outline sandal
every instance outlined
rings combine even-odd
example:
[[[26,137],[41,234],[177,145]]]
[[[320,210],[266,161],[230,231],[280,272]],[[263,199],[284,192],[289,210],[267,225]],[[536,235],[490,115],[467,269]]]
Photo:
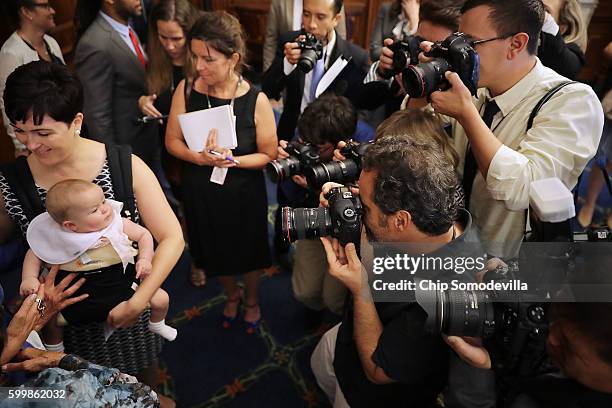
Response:
[[[239,306],[237,304],[236,310],[236,314],[233,316],[228,316],[222,313],[222,327],[225,329],[229,329],[236,319],[238,314]],[[238,303],[241,301],[243,292],[242,289],[237,289],[237,296],[233,297],[228,297],[226,301],[226,305],[229,304]]]
[[[206,276],[205,271],[201,269],[194,266],[192,266],[190,276],[190,281],[195,287],[200,288],[205,286],[206,284]]]
[[[246,333],[249,334],[254,334],[258,329],[262,320],[261,317],[258,320],[251,322],[244,320],[247,325]],[[244,308],[247,309],[256,308],[254,307],[259,307],[259,303],[256,303],[251,305],[245,304],[244,303]]]

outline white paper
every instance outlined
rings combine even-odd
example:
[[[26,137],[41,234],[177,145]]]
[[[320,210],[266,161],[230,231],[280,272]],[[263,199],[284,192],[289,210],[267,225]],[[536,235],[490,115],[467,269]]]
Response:
[[[214,167],[210,179],[211,182],[221,185],[223,185],[228,171],[228,168],[226,168]]]
[[[218,130],[217,141],[217,146],[223,148],[234,149],[237,145],[237,140],[235,128],[235,121],[232,107],[228,105],[221,106],[187,113],[178,115],[179,122],[184,138],[189,149],[198,152],[202,152],[205,148],[210,130],[214,128]]]
[[[319,97],[331,84],[348,64],[349,60],[345,59],[341,55],[332,65],[325,73],[319,82],[315,94],[315,98]]]

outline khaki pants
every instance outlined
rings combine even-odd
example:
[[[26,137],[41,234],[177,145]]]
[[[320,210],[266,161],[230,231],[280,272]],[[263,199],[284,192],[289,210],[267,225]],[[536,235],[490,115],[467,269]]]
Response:
[[[321,310],[327,308],[341,316],[347,291],[343,284],[328,273],[328,265],[325,251],[320,239],[314,240],[298,240],[295,244],[295,250],[292,280],[293,293],[296,299],[308,307],[315,310]]]
[[[333,366],[335,347],[338,331],[340,324],[339,323],[324,334],[313,352],[311,359],[311,366],[317,382],[332,403],[334,408],[350,408],[344,397],[337,380]]]

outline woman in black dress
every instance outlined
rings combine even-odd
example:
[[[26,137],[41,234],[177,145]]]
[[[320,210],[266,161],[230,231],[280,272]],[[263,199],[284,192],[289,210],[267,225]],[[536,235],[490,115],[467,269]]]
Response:
[[[236,283],[236,275],[244,275],[246,288],[245,301],[245,320],[248,326],[247,332],[252,333],[257,329],[261,317],[258,302],[258,289],[261,270],[271,265],[267,234],[267,201],[263,170],[267,163],[276,158],[277,137],[273,113],[268,98],[241,78],[240,71],[244,64],[245,44],[240,24],[236,18],[225,12],[209,12],[203,14],[194,25],[189,35],[190,45],[198,75],[194,81],[180,83],[174,95],[166,135],[166,147],[171,154],[185,162],[182,174],[182,192],[190,249],[196,266],[204,269],[208,275],[218,275],[228,297],[223,314],[224,327],[229,327],[236,317],[242,293]],[[177,117],[181,113],[200,110],[227,104],[232,105],[236,119],[237,147],[232,151],[216,146],[216,131],[212,131],[203,152],[191,151],[186,144]],[[211,175],[226,171],[222,185],[211,181]],[[211,155],[208,150],[216,150],[221,156]],[[239,163],[226,160],[228,156],[234,157]]]

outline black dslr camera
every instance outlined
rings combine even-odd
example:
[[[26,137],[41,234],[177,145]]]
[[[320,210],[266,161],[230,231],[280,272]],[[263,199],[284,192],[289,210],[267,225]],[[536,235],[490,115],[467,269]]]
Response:
[[[287,144],[285,150],[290,156],[286,158],[272,161],[266,165],[266,172],[270,178],[274,183],[278,183],[295,175],[302,175],[305,168],[316,164],[320,162],[319,151],[317,147],[311,144],[294,141]]]
[[[362,167],[362,159],[372,142],[359,144],[351,141],[341,150],[342,155],[346,157],[346,161],[333,161],[326,163],[321,163],[304,169],[304,175],[308,181],[309,189],[318,190],[327,182],[336,182],[341,184],[345,184],[356,181],[359,177]]]
[[[400,40],[396,40],[393,44],[389,46],[389,49],[393,51],[393,61],[391,70],[385,70],[379,74],[382,78],[388,79],[404,71],[409,64],[415,65],[418,61],[418,56],[421,51],[420,44],[423,40],[420,36],[406,36]]]
[[[326,236],[331,236],[338,239],[342,246],[352,242],[359,248],[361,229],[361,223],[362,207],[359,198],[352,193],[349,187],[337,187],[330,190],[325,196],[329,203],[329,207],[307,208],[297,208],[283,207],[282,212],[282,229],[285,240],[291,242],[301,239],[314,239]]]
[[[301,54],[297,64],[298,67],[302,72],[307,73],[312,70],[318,60],[322,58],[323,54],[323,44],[312,34],[303,31],[304,38],[296,41],[301,50]]]
[[[494,368],[502,371],[507,374],[524,375],[532,375],[539,370],[545,353],[544,349],[548,333],[548,303],[542,302],[542,296],[535,293],[523,292],[511,289],[517,285],[518,263],[514,261],[508,266],[500,266],[486,274],[484,282],[492,282],[506,286],[498,290],[421,290],[417,282],[416,300],[428,315],[426,325],[430,331],[451,336],[466,336],[482,338],[491,355]]]
[[[409,96],[415,98],[420,98],[428,96],[435,91],[448,89],[449,85],[445,78],[446,71],[452,71],[457,73],[472,95],[476,95],[479,77],[479,57],[473,46],[473,40],[468,36],[462,33],[456,33],[451,35],[443,41],[434,43],[430,51],[424,54],[435,59],[429,62],[410,66],[403,72],[402,77],[405,89]]]

